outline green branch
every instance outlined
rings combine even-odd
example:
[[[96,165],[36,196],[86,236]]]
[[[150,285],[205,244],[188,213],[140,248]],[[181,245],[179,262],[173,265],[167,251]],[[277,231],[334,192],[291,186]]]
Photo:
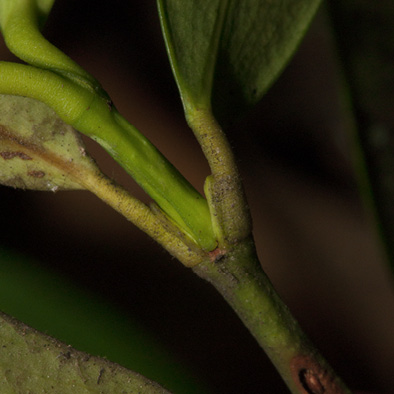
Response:
[[[176,225],[194,242],[206,251],[214,250],[217,244],[212,228],[210,214],[207,202],[195,189],[149,141],[133,126],[128,123],[116,110],[98,82],[59,50],[43,38],[38,28],[38,7],[35,1],[18,0],[13,2],[2,0],[0,4],[1,15],[0,24],[6,42],[16,55],[37,67],[4,62],[0,62],[0,93],[30,97],[42,101],[55,110],[62,120],[101,144],[154,200]]]
[[[78,173],[78,181],[102,200],[129,220],[153,239],[160,244],[169,252],[186,266],[192,267],[204,261],[207,257],[203,251],[183,233],[179,229],[159,208],[152,205],[150,208],[137,199],[130,195],[125,189],[118,185],[114,184],[111,180],[96,173]]]
[[[206,201],[193,187],[172,165],[135,127],[131,125],[104,99],[76,84],[48,71],[29,66],[5,62],[0,62],[0,94],[27,96],[43,102],[53,109],[59,116],[64,121],[98,142],[105,148],[157,203],[168,216],[192,239],[205,250],[213,250],[216,246],[216,241],[213,233],[208,205]]]
[[[188,121],[196,136],[209,163],[212,175],[206,179],[205,190],[209,204],[215,231],[218,238],[220,247],[226,248],[246,238],[251,234],[252,228],[250,215],[238,169],[234,157],[232,150],[225,135],[220,126],[216,121],[210,110],[196,109],[188,114]]]
[[[193,268],[198,275],[212,284],[221,294],[238,315],[267,354],[273,363],[293,394],[319,393],[336,394],[350,394],[350,392],[337,376],[327,362],[318,352],[308,339],[286,306],[280,298],[260,266],[254,247],[253,240],[249,239],[242,242],[223,256],[219,256],[216,260],[203,263]]]

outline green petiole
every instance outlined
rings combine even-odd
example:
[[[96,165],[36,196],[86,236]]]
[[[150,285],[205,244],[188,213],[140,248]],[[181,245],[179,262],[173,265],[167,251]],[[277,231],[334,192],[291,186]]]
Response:
[[[39,29],[40,21],[43,17],[42,13],[46,10],[48,13],[55,0],[0,0],[0,25],[5,42],[10,51],[28,64],[51,71],[73,81],[89,90],[100,92],[104,96],[106,96],[98,81],[70,58],[44,38]],[[41,3],[46,4],[40,7]]]
[[[18,95],[33,98],[43,102],[53,109],[63,121],[71,125],[79,131],[95,140],[107,150],[115,159],[153,199],[178,227],[204,250],[210,251],[216,248],[217,243],[212,227],[210,214],[207,202],[165,157],[158,151],[154,145],[120,115],[113,106],[108,96],[96,80],[43,37],[38,28],[41,9],[40,2],[32,0],[0,0],[0,25],[7,44],[16,55],[34,66],[4,62],[0,62],[0,94]],[[44,11],[48,12],[53,2],[46,1]]]
[[[213,250],[216,246],[216,242],[212,228],[208,205],[206,201],[180,173],[168,161],[135,127],[130,124],[102,97],[50,71],[42,70],[30,66],[4,62],[0,62],[0,90],[1,94],[19,95],[33,98],[42,101],[52,108],[66,122],[98,142],[114,157],[136,181],[156,202],[165,213],[188,235],[205,250]]]
[[[169,215],[180,227],[205,250],[210,251],[216,247],[216,240],[213,233],[210,214],[207,202],[164,156],[133,126],[129,123],[114,109],[109,109],[107,103],[96,97],[89,107],[73,125],[78,130],[90,136],[102,145],[127,171],[157,203],[163,211]]]

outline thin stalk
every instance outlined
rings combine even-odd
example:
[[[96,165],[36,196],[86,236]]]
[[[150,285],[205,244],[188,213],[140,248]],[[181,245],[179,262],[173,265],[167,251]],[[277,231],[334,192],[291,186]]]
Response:
[[[216,240],[213,233],[208,206],[207,202],[167,159],[133,126],[126,121],[115,109],[109,110],[102,107],[102,100],[96,100],[90,104],[90,109],[73,125],[76,129],[90,136],[102,145],[111,155],[143,188],[172,220],[199,245],[205,250],[210,251],[216,247]]]
[[[310,342],[286,306],[276,292],[261,267],[256,254],[253,241],[249,238],[224,255],[215,260],[204,262],[193,268],[198,275],[213,284],[238,315],[265,351],[293,394],[308,394],[312,393],[339,394],[351,393],[344,384]]]
[[[106,99],[63,77],[46,70],[41,70],[31,66],[17,64],[5,62],[0,62],[0,93],[30,97],[43,102],[53,109],[63,121],[99,142],[111,155],[155,201],[166,214],[191,238],[206,251],[214,250],[217,244],[212,228],[210,214],[207,202],[167,159],[158,151],[156,147],[133,126],[126,121]]]
[[[219,248],[225,249],[250,235],[251,231],[251,224],[248,208],[237,168],[231,148],[221,128],[212,114],[211,107],[211,98],[218,53],[222,34],[230,2],[225,0],[200,7],[199,2],[191,2],[186,8],[179,2],[158,0],[158,6],[160,19],[164,38],[173,73],[179,89],[187,121],[194,133],[210,166],[212,175],[208,177],[204,189],[209,205],[214,232],[219,242]],[[206,35],[202,43],[197,39],[196,44],[202,53],[188,47],[193,41],[188,42],[189,27],[184,25],[183,12],[193,12],[199,21],[196,25],[205,31]]]
[[[187,113],[187,119],[195,134],[209,163],[212,173],[207,179],[205,190],[211,211],[213,227],[219,241],[219,249],[211,254],[211,260],[205,261],[193,268],[196,274],[210,282],[221,294],[238,315],[266,353],[293,394],[344,394],[350,392],[323,357],[319,353],[304,333],[295,319],[278,295],[262,269],[255,251],[254,242],[251,238],[251,221],[239,173],[231,148],[225,135],[209,109],[196,109]]]
[[[83,175],[79,181],[90,191],[109,205],[153,239],[160,244],[172,255],[185,265],[190,267],[198,264],[206,258],[206,254],[185,234],[180,231],[160,208],[153,205],[151,208],[129,194],[124,188],[98,173],[78,174]]]
[[[221,294],[238,315],[266,353],[293,394],[344,394],[350,392],[306,336],[293,316],[278,295],[262,269],[255,251],[254,242],[251,238],[251,221],[239,174],[231,148],[225,135],[209,110],[200,109],[189,112],[187,118],[202,148],[211,168],[212,176],[207,179],[205,190],[211,211],[214,230],[218,235],[219,245],[222,249],[211,253],[211,261],[205,261],[193,268],[197,274],[211,283]]]
[[[44,38],[40,31],[40,11],[36,0],[3,0],[1,5],[3,6],[2,13],[0,16],[1,28],[5,42],[9,50],[15,55],[24,61],[38,68],[49,70],[65,77],[93,92],[99,92],[105,96],[105,94],[99,83],[87,72],[70,58]]]
[[[216,234],[221,244],[220,246],[225,248],[242,240],[249,236],[251,232],[251,222],[250,215],[238,169],[234,157],[231,147],[223,131],[209,109],[204,109],[200,108],[187,113],[187,120],[195,135],[202,149],[211,169],[212,176],[208,178],[205,187],[205,191],[211,210],[212,220]]]
[[[184,232],[158,207],[154,205],[149,207],[131,195],[126,190],[109,179],[92,163],[90,158],[81,153],[81,145],[74,147],[81,156],[81,160],[76,156],[69,142],[64,143],[72,151],[65,154],[63,150],[58,151],[51,146],[41,145],[29,133],[20,135],[13,133],[14,124],[5,121],[6,126],[0,125],[0,148],[6,152],[17,152],[26,156],[29,162],[38,163],[40,169],[48,169],[50,173],[56,173],[55,169],[61,174],[60,178],[67,188],[86,189],[92,192],[159,243],[186,266],[191,266],[197,264],[207,256],[193,239]],[[53,183],[51,178],[44,182],[46,190],[57,190],[57,176],[53,176]],[[5,170],[5,174],[11,170],[11,185],[13,177],[21,171],[27,170],[12,170],[11,167],[18,168],[17,163]],[[38,110],[31,104],[31,117],[28,121],[35,121],[34,112]],[[36,188],[34,184],[30,186],[27,180],[27,187]],[[44,114],[48,116],[49,108]],[[63,142],[56,141],[59,145]],[[46,120],[50,118],[41,117]]]

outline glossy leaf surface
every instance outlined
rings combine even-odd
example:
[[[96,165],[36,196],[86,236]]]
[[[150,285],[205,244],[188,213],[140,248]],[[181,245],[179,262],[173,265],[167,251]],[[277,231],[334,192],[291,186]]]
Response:
[[[158,0],[163,30],[172,67],[187,111],[190,106],[208,108],[212,97],[213,112],[219,117],[219,121],[232,119],[257,102],[279,74],[295,50],[319,5],[321,0],[248,0],[242,1],[220,0]]]
[[[60,189],[83,189],[83,179],[86,172],[95,173],[99,171],[92,160],[85,152],[84,146],[77,132],[70,126],[66,124],[58,117],[54,111],[44,104],[33,99],[16,96],[0,95],[0,183],[9,186],[26,189],[55,191]]]

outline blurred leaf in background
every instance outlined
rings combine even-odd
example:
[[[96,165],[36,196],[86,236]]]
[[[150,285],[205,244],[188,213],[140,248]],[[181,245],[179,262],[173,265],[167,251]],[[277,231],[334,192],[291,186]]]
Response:
[[[205,392],[182,365],[175,361],[171,355],[143,328],[109,303],[86,291],[79,289],[75,285],[56,274],[42,268],[19,253],[0,247],[0,310],[9,315],[82,351],[109,359],[160,383],[171,390],[180,393],[198,393]]]
[[[17,393],[37,391],[48,393],[53,392],[66,394],[99,392],[102,393],[116,393],[114,392],[149,394],[167,394],[170,393],[157,384],[149,381],[143,377],[107,360],[94,357],[78,351],[47,336],[0,312],[0,336],[4,341],[2,345],[2,354],[0,358],[0,392],[5,393]]]
[[[372,199],[374,202],[381,228],[381,232],[394,269],[394,116],[393,106],[394,96],[394,2],[387,0],[372,3],[366,0],[334,0],[329,2],[333,24],[346,79],[349,89],[351,105],[354,110],[361,146],[365,156],[370,185],[365,180],[361,180],[362,191],[366,194],[373,193]],[[367,189],[372,184],[372,191]]]

